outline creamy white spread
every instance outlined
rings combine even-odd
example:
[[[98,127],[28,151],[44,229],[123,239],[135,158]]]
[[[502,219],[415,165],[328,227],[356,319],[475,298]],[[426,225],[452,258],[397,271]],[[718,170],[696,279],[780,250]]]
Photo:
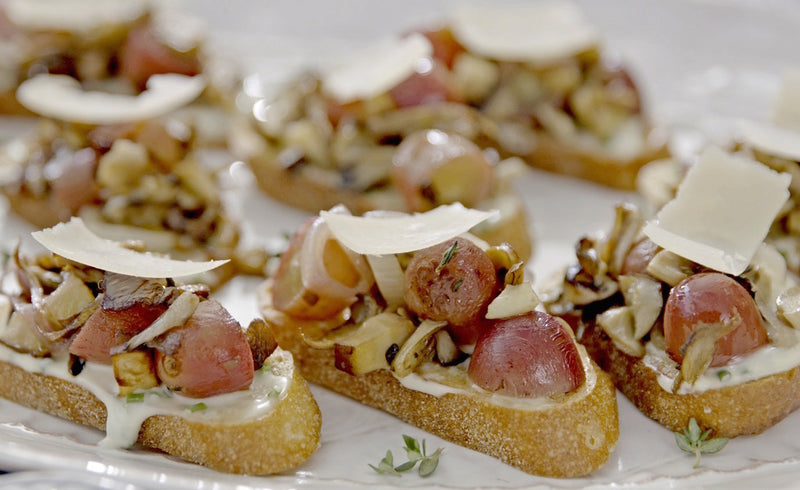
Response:
[[[697,394],[712,390],[738,385],[790,370],[800,365],[800,334],[795,332],[798,342],[789,347],[764,346],[745,356],[725,366],[708,368],[693,384],[683,381],[677,391],[677,394]],[[643,363],[657,374],[657,380],[662,389],[672,394],[675,377],[667,375],[658,367],[672,366],[675,375],[677,375],[677,365],[664,350],[656,346],[649,341],[646,345],[646,353],[643,359]]]
[[[408,389],[439,397],[449,394],[461,395],[485,401],[498,406],[509,408],[525,410],[545,410],[562,404],[571,399],[581,399],[593,391],[597,380],[596,374],[591,364],[588,354],[583,346],[577,345],[585,375],[585,381],[581,387],[564,398],[556,400],[550,397],[515,397],[493,393],[483,389],[471,382],[467,376],[468,360],[458,365],[445,367],[433,362],[426,362],[417,371],[404,377],[395,376],[402,386]]]
[[[13,350],[0,343],[0,360],[17,366],[29,372],[58,378],[80,386],[95,395],[107,408],[106,436],[99,444],[104,447],[121,448],[132,446],[136,442],[141,424],[152,415],[170,415],[197,422],[220,424],[240,423],[259,419],[270,413],[287,394],[293,368],[292,355],[278,348],[267,360],[263,368],[255,372],[254,380],[248,389],[201,399],[185,397],[161,387],[143,391],[143,398],[139,401],[118,395],[118,388],[111,365],[87,362],[79,375],[73,377],[68,368],[68,359],[67,355],[54,358],[38,358]]]

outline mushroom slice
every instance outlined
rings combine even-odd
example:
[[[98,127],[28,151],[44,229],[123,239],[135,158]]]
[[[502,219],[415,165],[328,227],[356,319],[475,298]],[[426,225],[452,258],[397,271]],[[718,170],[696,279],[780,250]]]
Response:
[[[716,342],[720,339],[734,330],[741,324],[741,318],[737,315],[722,322],[712,323],[700,323],[696,325],[694,330],[685,343],[681,348],[684,357],[681,366],[681,371],[676,386],[680,385],[681,380],[686,381],[691,384],[695,382],[710,364],[716,350]]]
[[[620,275],[618,280],[626,305],[632,307],[634,318],[634,339],[639,340],[651,329],[661,312],[663,305],[662,287],[660,282],[645,275],[637,274],[633,275]]]
[[[634,314],[632,306],[624,306],[609,309],[597,316],[597,323],[609,336],[612,340],[615,346],[627,354],[636,357],[642,357],[645,353],[645,349],[641,342],[635,338]]]
[[[392,361],[392,369],[398,377],[404,377],[412,373],[423,362],[432,358],[435,351],[435,334],[446,326],[448,322],[442,321],[424,320],[402,346]]]
[[[651,276],[668,284],[673,287],[692,274],[694,263],[672,252],[665,250],[661,250],[651,259],[647,266],[646,271]]]
[[[615,221],[611,231],[608,236],[601,251],[600,258],[607,264],[608,272],[615,277],[620,271],[626,256],[631,247],[635,242],[637,238],[643,222],[642,216],[637,207],[631,204],[625,203],[616,206],[616,212]]]

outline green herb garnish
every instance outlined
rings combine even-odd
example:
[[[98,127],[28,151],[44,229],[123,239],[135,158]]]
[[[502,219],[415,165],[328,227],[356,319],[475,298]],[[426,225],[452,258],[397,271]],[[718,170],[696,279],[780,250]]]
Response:
[[[702,431],[695,418],[691,418],[688,427],[681,432],[676,432],[675,435],[676,442],[679,448],[684,451],[691,454],[695,454],[696,458],[694,468],[699,467],[702,454],[714,454],[722,450],[728,444],[728,438],[723,437],[709,438],[712,429]]]
[[[206,404],[202,402],[200,402],[195,404],[188,407],[187,410],[188,410],[193,413],[196,412],[205,410],[208,408]]]
[[[367,465],[375,471],[380,474],[388,474],[396,476],[401,476],[399,472],[394,468],[393,463],[393,456],[391,450],[387,450],[386,454],[384,457],[379,463],[377,467],[371,464]]]
[[[462,278],[460,278],[456,280],[451,287],[451,288],[453,292],[457,292],[459,288],[460,288],[464,281],[464,279]]]
[[[432,454],[428,456],[424,438],[420,446],[420,442],[411,436],[403,435],[405,445],[404,449],[408,457],[408,461],[395,467],[391,450],[387,450],[386,454],[377,467],[370,464],[368,466],[378,473],[383,474],[390,474],[396,476],[401,476],[401,473],[411,470],[419,463],[418,474],[423,477],[429,476],[436,470],[443,448],[439,448]]]
[[[131,393],[126,396],[126,403],[142,403],[144,400],[144,393]]]
[[[280,391],[279,389],[275,388],[273,388],[267,395],[268,398],[270,399],[274,399],[279,397],[281,392]]]
[[[717,371],[717,376],[720,381],[724,381],[729,378],[731,377],[731,373],[729,371],[725,370],[719,370],[721,371]]]
[[[443,254],[442,258],[439,264],[436,269],[437,274],[441,272],[447,264],[451,261],[458,249],[458,241],[456,240]]]

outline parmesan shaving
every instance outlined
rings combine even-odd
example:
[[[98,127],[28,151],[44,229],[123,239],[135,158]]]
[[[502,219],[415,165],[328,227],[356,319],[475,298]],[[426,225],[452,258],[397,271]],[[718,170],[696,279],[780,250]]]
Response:
[[[171,278],[195,275],[211,270],[228,262],[228,260],[218,260],[202,262],[172,260],[168,258],[147,253],[137,252],[124,247],[120,243],[100,238],[89,230],[80,218],[73,218],[68,222],[59,224],[53,227],[32,233],[33,238],[50,251],[73,261],[102,270],[143,278]]]
[[[800,127],[796,130],[788,129],[764,123],[750,122],[746,122],[741,125],[740,131],[742,140],[757,150],[770,155],[794,161],[800,161]]]
[[[133,96],[94,91],[84,91],[78,81],[66,75],[40,74],[22,83],[18,89],[16,95],[19,102],[28,109],[40,115],[65,121],[89,124],[114,124],[132,122],[154,118],[184,106],[198,97],[205,87],[205,82],[202,76],[191,77],[175,74],[152,75],[147,82],[147,89],[138,95]]]
[[[130,22],[142,16],[147,11],[147,2],[143,0],[7,0],[3,5],[7,17],[15,26],[31,30],[42,31],[67,31],[75,33],[84,33],[112,25]]]
[[[433,53],[433,47],[426,37],[420,34],[413,34],[400,39],[392,38],[376,44],[349,61],[324,73],[322,79],[323,90],[342,103],[371,98],[386,92],[416,72],[422,59],[429,58]]]
[[[739,275],[745,270],[763,241],[774,218],[789,196],[788,188],[791,178],[788,174],[780,174],[753,160],[728,154],[716,147],[711,147],[699,156],[698,162],[689,171],[678,189],[676,197],[662,208],[655,220],[647,223],[643,231],[653,242],[674,253],[705,266],[728,274]]]
[[[482,222],[497,216],[499,211],[482,211],[466,208],[458,203],[438,207],[425,213],[391,215],[382,217],[368,216],[359,217],[323,211],[319,214],[327,223],[332,233],[341,244],[360,254],[375,255],[406,253],[426,248],[456,237]]]
[[[480,55],[499,60],[545,64],[569,57],[596,46],[600,40],[598,31],[586,22],[581,12],[575,5],[565,2],[549,2],[532,4],[499,6],[492,4],[459,4],[452,14],[451,28],[456,38],[469,50]]]

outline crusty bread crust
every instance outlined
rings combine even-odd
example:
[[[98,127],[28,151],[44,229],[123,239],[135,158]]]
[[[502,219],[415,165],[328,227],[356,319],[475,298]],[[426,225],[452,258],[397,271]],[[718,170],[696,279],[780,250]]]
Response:
[[[282,167],[265,152],[247,159],[261,189],[274,198],[291,206],[313,212],[329,209],[338,204],[343,204],[352,212],[359,215],[372,210],[387,210],[406,211],[405,204],[398,193],[387,189],[370,191],[365,193],[336,188],[327,183],[311,178],[301,170],[288,170]],[[501,221],[498,226],[491,228],[483,227],[475,234],[493,245],[498,245],[504,242],[510,243],[521,258],[526,259],[531,257],[533,250],[533,243],[527,224],[527,216],[522,200],[515,196],[515,212]]]
[[[319,409],[304,379],[295,371],[292,376],[286,397],[266,416],[257,420],[238,423],[212,424],[189,421],[177,416],[151,416],[142,424],[137,443],[224,472],[260,475],[276,473],[290,469],[304,462],[318,448],[321,420]],[[0,362],[0,394],[13,402],[101,430],[105,428],[107,413],[105,405],[93,394],[80,386],[58,378],[29,372],[10,363]]]
[[[385,370],[374,371],[363,375],[354,376],[334,368],[334,349],[316,349],[307,345],[294,328],[283,328],[270,324],[279,346],[293,353],[297,368],[305,378],[365,404],[385,411],[404,421],[452,442],[497,458],[528,473],[552,477],[574,477],[588,474],[603,465],[616,445],[619,434],[615,389],[609,377],[595,366],[597,380],[594,389],[585,397],[568,397],[555,409],[524,410],[504,407],[461,394],[446,394],[439,397],[403,387],[391,373]]]
[[[616,348],[608,336],[599,328],[590,326],[579,340],[602,369],[609,373],[618,389],[644,414],[674,431],[680,431],[687,427],[690,419],[695,418],[701,427],[713,430],[716,436],[731,437],[760,433],[777,423],[800,406],[800,366],[787,371],[742,384],[704,392],[699,394],[673,394],[662,389],[658,383],[656,373],[645,365],[642,359],[627,354]]]
[[[640,168],[649,162],[669,155],[666,145],[660,145],[647,148],[642,154],[630,159],[621,159],[584,149],[577,145],[571,145],[559,142],[551,136],[543,132],[537,132],[536,144],[534,150],[523,157],[526,162],[534,167],[552,172],[571,176],[591,181],[608,186],[625,190],[636,190],[636,178]]]

